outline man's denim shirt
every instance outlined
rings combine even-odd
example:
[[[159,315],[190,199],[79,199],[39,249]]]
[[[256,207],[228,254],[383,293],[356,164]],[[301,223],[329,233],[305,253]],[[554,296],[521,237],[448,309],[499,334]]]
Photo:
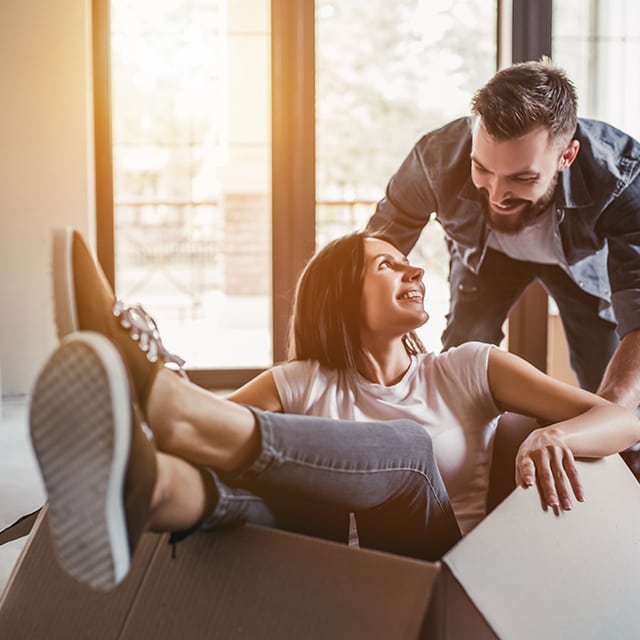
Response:
[[[621,337],[631,330],[640,328],[640,144],[628,135],[605,123],[579,118],[575,137],[581,144],[575,163],[561,173],[556,198],[562,248],[571,275],[583,290],[601,299],[600,316],[618,323],[617,331]],[[408,253],[417,241],[422,230],[433,212],[447,234],[450,250],[460,255],[467,267],[477,274],[487,249],[488,232],[483,211],[483,200],[470,177],[471,117],[456,120],[421,137],[390,182],[368,226],[369,230],[384,230],[403,252]]]

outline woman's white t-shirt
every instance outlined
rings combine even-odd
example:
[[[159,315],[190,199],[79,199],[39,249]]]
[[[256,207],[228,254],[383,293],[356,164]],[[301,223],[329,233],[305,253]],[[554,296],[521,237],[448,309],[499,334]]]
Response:
[[[284,412],[359,421],[376,420],[410,419],[424,427],[432,438],[436,460],[462,533],[466,533],[484,517],[493,437],[499,413],[489,389],[487,373],[488,353],[493,346],[477,342],[470,342],[437,355],[432,353],[413,356],[408,370],[399,382],[391,386],[375,384],[357,374],[354,386],[343,373],[325,368],[313,361],[292,361],[272,368]]]

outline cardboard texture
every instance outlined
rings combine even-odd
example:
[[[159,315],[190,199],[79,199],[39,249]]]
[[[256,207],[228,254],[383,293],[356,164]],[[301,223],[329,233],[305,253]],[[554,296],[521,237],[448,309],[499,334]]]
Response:
[[[166,536],[146,534],[138,551],[131,574],[119,588],[108,594],[94,593],[68,578],[55,562],[44,509],[0,601],[0,637],[13,639],[102,638],[249,638],[404,639],[427,638],[451,640],[635,638],[640,637],[640,486],[618,455],[603,460],[577,463],[587,498],[567,513],[543,512],[535,489],[517,489],[443,558],[443,566],[362,550],[285,532],[248,526],[225,532],[196,534],[177,546],[177,559],[172,559]]]
[[[423,637],[434,640],[449,640],[454,639],[467,640],[495,640],[496,635],[478,609],[451,572],[444,563],[436,587],[433,594],[425,627],[425,633]]]
[[[43,508],[0,600],[0,638],[12,639],[69,638],[89,638],[104,639],[117,637],[119,629],[123,626],[128,609],[143,579],[146,568],[158,543],[157,536],[145,535],[141,541],[132,570],[117,590],[107,593],[98,593],[85,588],[65,573],[58,564],[53,549],[46,520],[46,509]]]
[[[45,513],[35,527],[0,602],[0,637],[13,639],[123,638],[219,638],[223,640],[291,638],[320,639],[418,639],[439,566],[386,554],[349,548],[344,545],[274,530],[248,526],[225,532],[196,534],[179,544],[173,560],[166,536],[146,534],[129,576],[116,590],[106,594],[93,592],[72,580],[58,567],[53,553]]]
[[[551,510],[543,512],[535,489],[518,489],[442,559],[448,570],[444,572],[431,613],[434,638],[499,638],[523,640],[616,639],[640,637],[640,488],[639,484],[619,456],[615,455],[601,460],[577,463],[586,496],[585,503],[574,503],[573,510],[555,515]],[[464,617],[472,619],[471,602],[493,631],[490,636],[480,620],[477,636],[461,632]],[[458,615],[463,607],[467,610],[465,616]]]

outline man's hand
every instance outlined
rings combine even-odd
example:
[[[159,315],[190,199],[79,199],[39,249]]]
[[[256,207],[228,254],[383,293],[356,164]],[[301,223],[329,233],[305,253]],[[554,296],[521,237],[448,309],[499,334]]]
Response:
[[[543,508],[548,508],[570,510],[572,507],[571,490],[579,502],[584,500],[583,490],[574,461],[573,453],[563,441],[557,430],[552,427],[544,427],[535,430],[523,441],[516,456],[516,483],[524,487],[528,487],[536,484],[542,501]]]

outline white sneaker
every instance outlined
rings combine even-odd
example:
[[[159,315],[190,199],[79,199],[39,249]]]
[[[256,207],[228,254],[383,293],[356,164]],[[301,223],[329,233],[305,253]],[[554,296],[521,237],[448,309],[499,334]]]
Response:
[[[68,335],[45,364],[36,381],[30,408],[30,428],[32,440],[48,496],[48,514],[54,549],[63,568],[73,577],[94,589],[105,590],[115,587],[128,573],[132,554],[146,522],[156,475],[155,450],[141,429],[133,406],[128,374],[118,351],[108,339],[96,333],[84,332]]]

